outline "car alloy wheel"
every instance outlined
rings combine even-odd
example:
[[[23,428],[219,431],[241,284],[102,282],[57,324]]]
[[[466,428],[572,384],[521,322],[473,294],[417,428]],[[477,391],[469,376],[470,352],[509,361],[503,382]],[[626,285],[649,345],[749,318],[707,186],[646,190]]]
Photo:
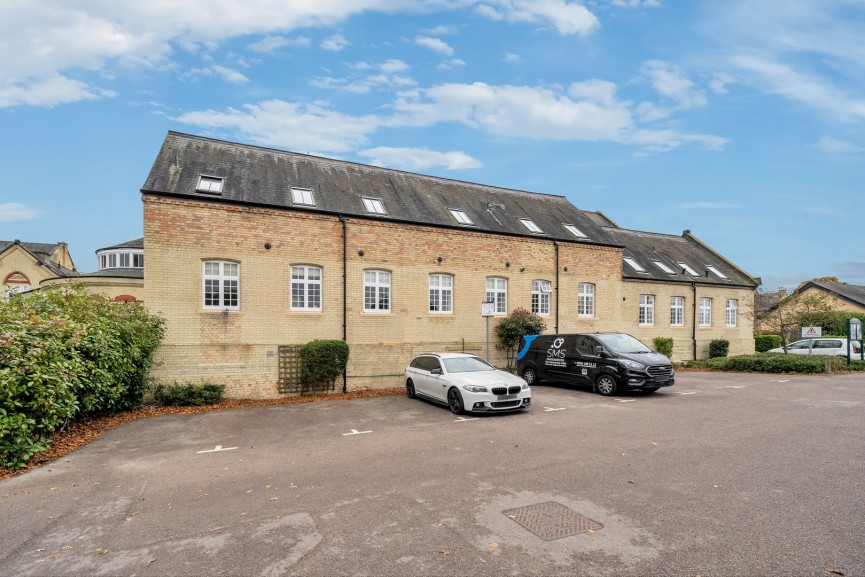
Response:
[[[616,393],[617,386],[613,378],[607,375],[603,375],[598,378],[596,384],[596,388],[597,392],[604,396],[610,396]]]
[[[530,386],[534,384],[537,378],[537,375],[534,369],[530,368],[526,368],[521,375],[526,382]]]
[[[451,388],[448,393],[448,404],[451,410],[455,414],[460,414],[463,410],[463,401],[460,392],[455,388]]]
[[[411,399],[415,398],[415,388],[412,380],[408,379],[406,383],[406,394],[409,399]]]

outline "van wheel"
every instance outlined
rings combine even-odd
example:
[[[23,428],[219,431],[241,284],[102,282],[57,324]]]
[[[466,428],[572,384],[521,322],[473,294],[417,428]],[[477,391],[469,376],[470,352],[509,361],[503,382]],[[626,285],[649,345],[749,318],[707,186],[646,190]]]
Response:
[[[453,413],[458,415],[462,412],[464,407],[462,398],[460,392],[455,388],[451,388],[448,393],[448,404],[450,408]]]
[[[408,379],[406,383],[406,394],[409,399],[411,399],[415,398],[415,388],[412,380]]]
[[[527,368],[523,371],[522,376],[526,383],[531,386],[537,382],[537,376],[536,371],[532,368]]]
[[[642,390],[647,394],[649,394],[657,392],[660,389],[657,387],[652,387],[648,388],[643,388]]]
[[[598,393],[604,396],[610,396],[616,393],[618,388],[614,379],[608,375],[602,375],[597,379],[595,388]]]

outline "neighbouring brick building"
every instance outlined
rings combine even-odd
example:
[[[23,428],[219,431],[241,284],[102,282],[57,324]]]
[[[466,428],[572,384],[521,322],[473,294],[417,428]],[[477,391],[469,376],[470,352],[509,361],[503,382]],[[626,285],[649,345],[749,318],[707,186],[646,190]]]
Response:
[[[10,294],[26,292],[39,287],[42,282],[50,278],[72,278],[78,274],[76,270],[66,243],[43,243],[23,242],[19,240],[7,241],[0,240],[0,281],[2,281],[2,298],[7,298]]]
[[[141,192],[144,206],[145,305],[167,318],[167,335],[159,350],[154,375],[163,380],[220,382],[226,384],[228,396],[276,396],[287,381],[280,361],[288,347],[319,339],[345,339],[352,349],[345,383],[348,389],[400,386],[402,371],[414,353],[433,350],[465,350],[484,353],[486,331],[480,303],[492,300],[501,318],[520,306],[544,316],[549,332],[628,331],[649,344],[656,335],[674,338],[674,359],[705,358],[711,339],[729,339],[731,354],[753,352],[751,309],[758,281],[689,234],[674,236],[621,229],[602,213],[578,210],[563,196],[536,194],[169,132]],[[492,361],[503,365],[503,353],[496,351]]]

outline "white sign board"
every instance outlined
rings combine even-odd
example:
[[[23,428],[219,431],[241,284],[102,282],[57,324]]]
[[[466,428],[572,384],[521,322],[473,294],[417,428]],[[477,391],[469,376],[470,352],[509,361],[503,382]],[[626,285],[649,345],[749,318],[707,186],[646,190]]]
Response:
[[[822,336],[822,327],[816,327],[811,326],[807,327],[802,327],[802,338],[817,338]]]
[[[491,317],[495,315],[495,302],[482,302],[482,317]]]

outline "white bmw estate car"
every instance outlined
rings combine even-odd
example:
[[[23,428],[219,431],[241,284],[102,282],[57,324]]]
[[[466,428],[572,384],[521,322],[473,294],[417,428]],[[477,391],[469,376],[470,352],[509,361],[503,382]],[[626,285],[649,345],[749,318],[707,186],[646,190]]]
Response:
[[[477,356],[463,353],[427,353],[415,357],[405,371],[406,394],[410,398],[418,397],[449,406],[453,413],[458,414],[465,410],[469,412],[500,412],[527,409],[531,403],[531,391],[529,385],[521,378],[498,369]]]

